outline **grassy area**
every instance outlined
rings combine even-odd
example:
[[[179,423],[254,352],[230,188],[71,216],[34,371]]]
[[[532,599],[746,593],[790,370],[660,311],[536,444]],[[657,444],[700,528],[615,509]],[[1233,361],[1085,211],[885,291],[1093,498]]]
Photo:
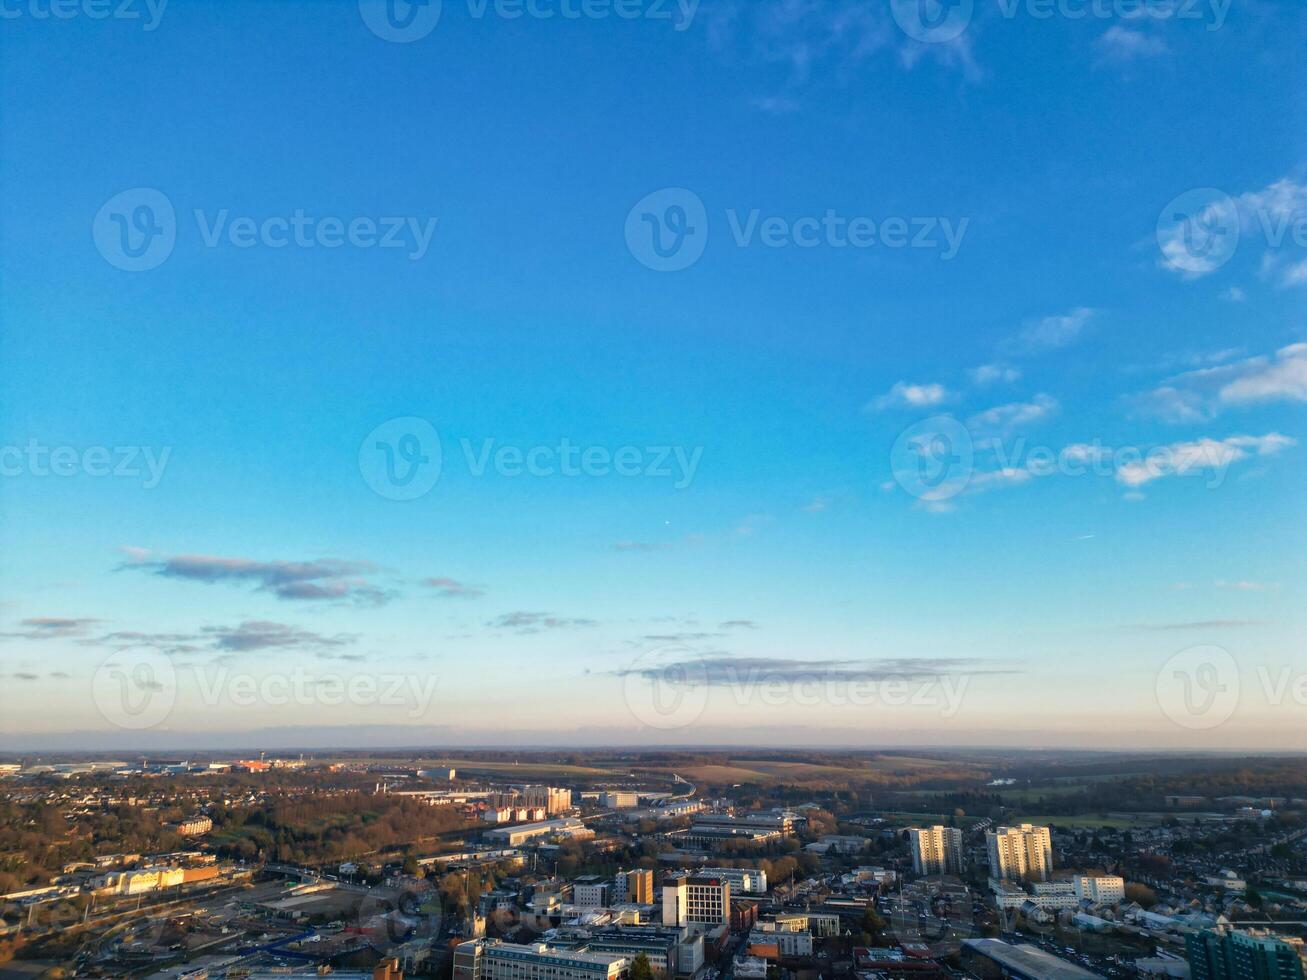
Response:
[[[1115,814],[1111,816],[1101,813],[1092,813],[1069,816],[1051,815],[1023,815],[1006,819],[1006,823],[1029,823],[1037,825],[1055,825],[1068,828],[1092,830],[1104,827],[1121,830],[1157,825],[1160,821],[1156,815],[1150,814],[1127,815]]]
[[[717,765],[702,765],[675,770],[681,775],[693,783],[762,783],[771,781],[773,777],[764,772],[735,766]]]
[[[1000,788],[995,790],[1007,804],[1016,803],[1028,803],[1037,801],[1042,798],[1051,798],[1077,794],[1083,791],[1084,787],[1077,784],[1059,784],[1061,785],[1013,789]]]
[[[883,818],[887,823],[894,824],[902,823],[906,824],[945,823],[950,819],[950,815],[935,813],[896,811],[880,811],[876,814]],[[966,829],[981,821],[982,817],[972,816],[953,818],[957,826]]]
[[[520,775],[525,777],[566,776],[613,776],[617,770],[557,763],[529,763],[484,761],[480,760],[441,759],[420,761],[423,769],[453,768],[460,771],[493,773],[505,775]],[[623,773],[627,770],[619,770]]]
[[[677,772],[693,782],[718,783],[756,783],[761,784],[777,782],[796,783],[835,781],[850,785],[865,783],[881,783],[884,775],[899,773],[966,772],[971,766],[955,761],[899,755],[878,755],[851,761],[849,765],[835,765],[797,761],[742,759],[730,759],[726,764],[710,764],[678,768]]]
[[[557,775],[564,776],[612,776],[616,773],[625,773],[627,769],[613,769],[572,765],[561,763],[527,762],[523,763],[485,760],[444,758],[436,759],[417,757],[369,757],[365,759],[324,757],[313,760],[315,764],[341,764],[350,765],[365,761],[371,765],[388,765],[435,770],[451,768],[478,772],[516,774],[527,776]]]

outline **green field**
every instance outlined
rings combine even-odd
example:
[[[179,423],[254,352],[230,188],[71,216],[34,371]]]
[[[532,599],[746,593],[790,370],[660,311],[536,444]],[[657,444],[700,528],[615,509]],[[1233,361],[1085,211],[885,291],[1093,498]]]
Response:
[[[889,775],[900,774],[920,775],[933,773],[965,775],[975,768],[972,764],[958,761],[893,754],[883,754],[850,760],[849,765],[841,765],[796,761],[731,758],[723,762],[679,767],[673,770],[693,782],[716,783],[746,783],[765,784],[777,782],[798,783],[832,781],[855,785],[866,783],[879,784]]]
[[[1040,825],[1055,825],[1068,828],[1092,830],[1104,827],[1121,830],[1157,825],[1160,821],[1155,814],[1142,814],[1131,816],[1117,814],[1112,816],[1091,813],[1070,816],[1048,815],[1023,815],[1007,819],[1007,823],[1019,822]]]

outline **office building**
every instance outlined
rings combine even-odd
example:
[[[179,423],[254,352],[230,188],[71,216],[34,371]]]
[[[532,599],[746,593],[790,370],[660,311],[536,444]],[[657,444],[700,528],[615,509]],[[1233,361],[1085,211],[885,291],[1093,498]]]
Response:
[[[910,846],[912,851],[914,872],[919,875],[962,874],[963,867],[962,831],[958,828],[936,825],[926,828],[909,828]]]
[[[741,829],[765,832],[775,832],[785,836],[793,833],[794,814],[788,811],[774,811],[737,814],[717,813],[702,813],[696,816],[695,825],[701,827],[715,827]]]
[[[453,980],[603,980],[619,980],[627,971],[630,961],[622,955],[581,950],[554,949],[543,943],[525,945],[485,939],[477,939],[462,943],[455,947],[453,959]]]
[[[753,895],[762,895],[768,891],[767,873],[762,869],[705,867],[696,872],[698,876],[720,878],[730,883],[732,896]]]
[[[1073,880],[1077,899],[1097,905],[1118,905],[1124,900],[1124,879],[1118,876],[1108,875],[1076,875]]]
[[[614,902],[621,903],[650,904],[654,903],[654,878],[653,871],[648,869],[636,869],[629,871],[617,871],[614,882]]]
[[[695,937],[688,946],[683,944],[678,930],[652,926],[642,927],[605,927],[592,933],[584,932],[576,936],[560,935],[547,941],[552,948],[568,948],[579,951],[620,955],[633,962],[642,952],[646,957],[655,976],[673,976],[679,973],[691,973],[702,964],[702,937]],[[691,947],[695,944],[700,948],[697,956]]]
[[[576,878],[573,884],[573,894],[572,905],[582,908],[603,908],[609,904],[612,882],[594,875],[588,875]]]
[[[600,805],[609,809],[629,809],[638,806],[639,800],[638,793],[634,791],[618,790],[604,792],[600,798]]]
[[[662,921],[664,925],[684,928],[692,932],[703,932],[730,925],[730,883],[720,877],[685,876],[676,879],[662,888]]]
[[[1205,930],[1187,937],[1186,944],[1191,980],[1304,980],[1303,962],[1294,946],[1268,934],[1234,931]]]
[[[1000,827],[986,834],[991,879],[1025,881],[1047,881],[1051,875],[1053,865],[1050,833],[1047,827],[1024,824],[1013,827]]]

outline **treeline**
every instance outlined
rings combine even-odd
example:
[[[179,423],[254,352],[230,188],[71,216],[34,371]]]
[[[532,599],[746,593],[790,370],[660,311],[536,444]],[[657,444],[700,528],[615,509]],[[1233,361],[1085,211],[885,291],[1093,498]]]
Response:
[[[177,849],[184,840],[164,827],[169,811],[147,811],[123,804],[67,818],[60,807],[41,802],[22,804],[11,801],[0,801],[0,893],[46,884],[68,864],[90,860],[102,853],[154,853]]]
[[[247,861],[261,860],[312,865],[341,861],[386,851],[401,851],[410,845],[468,826],[462,814],[446,807],[434,807],[405,797],[365,794],[309,794],[256,807],[215,810],[214,840],[223,855]]]

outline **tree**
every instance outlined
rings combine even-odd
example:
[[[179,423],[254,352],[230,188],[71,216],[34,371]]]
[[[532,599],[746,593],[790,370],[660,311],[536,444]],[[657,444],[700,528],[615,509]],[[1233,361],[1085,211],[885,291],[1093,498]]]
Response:
[[[636,956],[631,965],[629,973],[629,980],[653,980],[653,971],[649,960],[646,954],[642,952]]]
[[[1153,890],[1147,886],[1140,883],[1131,882],[1126,884],[1124,891],[1125,897],[1127,901],[1136,903],[1146,909],[1157,903],[1157,897]]]
[[[869,937],[869,943],[878,944],[886,925],[885,921],[870,904],[864,910],[862,921],[862,931]]]

